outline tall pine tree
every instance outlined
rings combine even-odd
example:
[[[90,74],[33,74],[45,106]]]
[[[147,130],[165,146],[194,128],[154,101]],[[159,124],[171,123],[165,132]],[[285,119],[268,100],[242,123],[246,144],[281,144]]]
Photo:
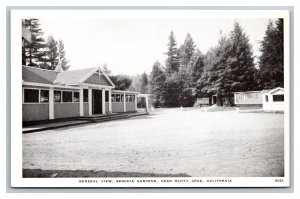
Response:
[[[246,91],[255,90],[257,86],[254,79],[255,69],[252,47],[250,43],[249,44],[249,39],[238,22],[234,22],[234,30],[230,32],[229,40],[231,44],[230,55],[226,62],[226,70],[225,74],[226,82],[225,87],[227,97],[233,95],[233,92],[240,91]]]
[[[58,45],[58,55],[60,56],[59,58],[61,61],[61,65],[63,70],[65,71],[69,69],[70,68],[69,61],[70,60],[67,60],[66,56],[66,52],[64,46],[64,44],[62,40],[59,40]]]
[[[284,59],[283,55],[284,51],[283,28],[283,19],[278,19],[275,23],[275,27],[272,22],[269,22],[263,41],[261,41],[261,45],[260,49],[262,53],[259,59],[259,71],[260,81],[262,89],[271,89],[275,87],[284,87]]]
[[[178,54],[179,54],[180,64],[181,62],[181,67],[186,67],[188,65],[192,58],[195,52],[195,49],[196,45],[195,45],[193,40],[190,34],[188,33],[185,40],[183,45],[180,46]]]
[[[166,105],[165,94],[166,90],[165,89],[165,83],[166,77],[164,71],[164,70],[159,62],[158,61],[153,64],[152,71],[150,75],[150,93],[152,94],[153,98],[153,105],[156,107],[161,107]]]
[[[169,37],[168,50],[167,54],[166,67],[166,72],[169,74],[171,74],[175,72],[178,72],[180,64],[179,61],[178,54],[177,43],[173,32],[172,30]]]
[[[46,63],[47,61],[47,66],[45,63],[43,67],[49,70],[54,70],[56,66],[58,63],[58,42],[54,39],[52,35],[48,37],[47,40],[46,44],[47,48],[46,54],[47,58]]]
[[[45,41],[43,37],[42,38],[43,33],[41,27],[40,29],[40,24],[38,19],[32,19],[34,18],[30,19],[24,19],[22,22],[25,28],[27,28],[31,33],[31,40],[33,40],[29,43],[24,43],[22,57],[22,62],[23,64],[35,67],[40,67],[41,64],[44,64],[45,60],[45,56],[46,54],[44,50],[45,46]]]

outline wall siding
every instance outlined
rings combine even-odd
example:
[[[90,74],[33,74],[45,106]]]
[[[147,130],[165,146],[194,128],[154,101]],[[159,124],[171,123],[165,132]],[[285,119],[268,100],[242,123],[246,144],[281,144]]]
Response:
[[[135,107],[135,103],[133,102],[126,102],[126,112],[131,112],[136,111]]]
[[[83,104],[83,108],[84,112],[83,110],[84,116],[88,116],[89,114],[89,103],[88,102],[84,102]]]
[[[105,113],[108,113],[109,109],[109,103],[107,102],[105,102]]]
[[[22,113],[23,121],[27,121],[44,120],[48,120],[49,118],[49,104],[47,103],[43,104],[23,104],[22,109]]]
[[[258,105],[262,104],[262,96],[260,92],[255,92],[251,93],[235,93],[235,103],[238,105],[251,105],[249,104],[255,105],[253,104]]]
[[[78,103],[55,103],[54,106],[54,118],[56,119],[61,118],[76,117],[80,116],[80,104]]]
[[[124,107],[124,103],[122,102],[112,102],[112,112],[115,113],[120,112],[124,112],[124,108],[122,107]]]

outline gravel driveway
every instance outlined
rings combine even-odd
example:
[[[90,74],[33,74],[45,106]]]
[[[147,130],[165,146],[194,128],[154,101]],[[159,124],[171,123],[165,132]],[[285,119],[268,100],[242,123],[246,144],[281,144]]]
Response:
[[[183,173],[195,177],[247,177],[284,176],[284,114],[246,113],[237,113],[233,111],[213,112],[202,112],[198,110],[163,109],[154,111],[149,115],[122,120],[71,127],[28,134],[23,134],[23,169],[63,170],[92,170],[97,171],[101,170],[110,171],[172,174]]]

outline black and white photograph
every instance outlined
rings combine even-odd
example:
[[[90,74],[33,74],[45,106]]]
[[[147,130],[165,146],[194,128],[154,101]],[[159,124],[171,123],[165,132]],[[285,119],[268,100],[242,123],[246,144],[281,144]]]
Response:
[[[197,11],[171,10],[123,11],[119,10],[69,11],[54,10],[50,11],[12,11],[12,66],[17,75],[12,78],[12,119],[12,155],[12,186],[21,187],[185,187],[279,187],[289,186],[289,88],[289,12],[284,10],[274,11],[236,11]]]

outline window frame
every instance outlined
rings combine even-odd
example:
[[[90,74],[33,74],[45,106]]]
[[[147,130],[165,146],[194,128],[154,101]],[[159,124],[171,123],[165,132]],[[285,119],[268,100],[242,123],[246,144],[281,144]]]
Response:
[[[116,102],[116,95],[115,94],[111,94],[111,102],[114,103]]]
[[[121,95],[119,94],[115,94],[116,97],[115,102],[120,103],[121,101]],[[116,96],[119,96],[119,101],[117,101],[118,97]]]
[[[278,103],[283,102],[284,102],[284,94],[276,94],[278,95],[274,94],[276,95],[272,95],[272,101],[276,103],[280,102]],[[274,100],[274,96],[276,99],[277,96],[280,96],[281,99],[281,95],[283,100],[282,101],[280,100]],[[276,97],[275,97],[275,96],[276,96]]]
[[[105,102],[108,103],[109,101],[109,91],[107,90],[105,90]]]
[[[72,102],[75,103],[80,103],[80,92],[78,91],[73,91],[72,98]],[[74,100],[76,98],[74,97],[75,93],[78,93],[78,101],[75,102]]]
[[[54,90],[53,93],[53,103],[63,103],[62,100],[62,90]],[[60,92],[60,101],[58,102],[55,101],[55,93],[56,91]]]
[[[268,95],[265,95],[265,101],[268,102],[269,102],[269,98]]]
[[[60,103],[74,103],[73,96],[73,92],[75,91],[69,90],[62,90],[62,94],[61,97],[62,95],[61,100],[62,102]],[[71,92],[71,94],[72,98],[70,102],[64,102],[63,97],[63,92]]]
[[[40,96],[41,98],[40,88],[33,88],[27,87],[23,87],[23,97],[22,95],[23,99],[23,104],[40,104]],[[37,90],[38,92],[38,102],[25,102],[25,90]],[[45,104],[47,104],[46,102]]]
[[[50,89],[40,89],[39,94],[39,103],[44,104],[48,104],[50,100]],[[41,91],[48,91],[48,102],[41,102]]]
[[[84,87],[83,92],[83,103],[89,103],[89,89],[86,89]],[[87,91],[87,101],[85,101],[85,89]]]

